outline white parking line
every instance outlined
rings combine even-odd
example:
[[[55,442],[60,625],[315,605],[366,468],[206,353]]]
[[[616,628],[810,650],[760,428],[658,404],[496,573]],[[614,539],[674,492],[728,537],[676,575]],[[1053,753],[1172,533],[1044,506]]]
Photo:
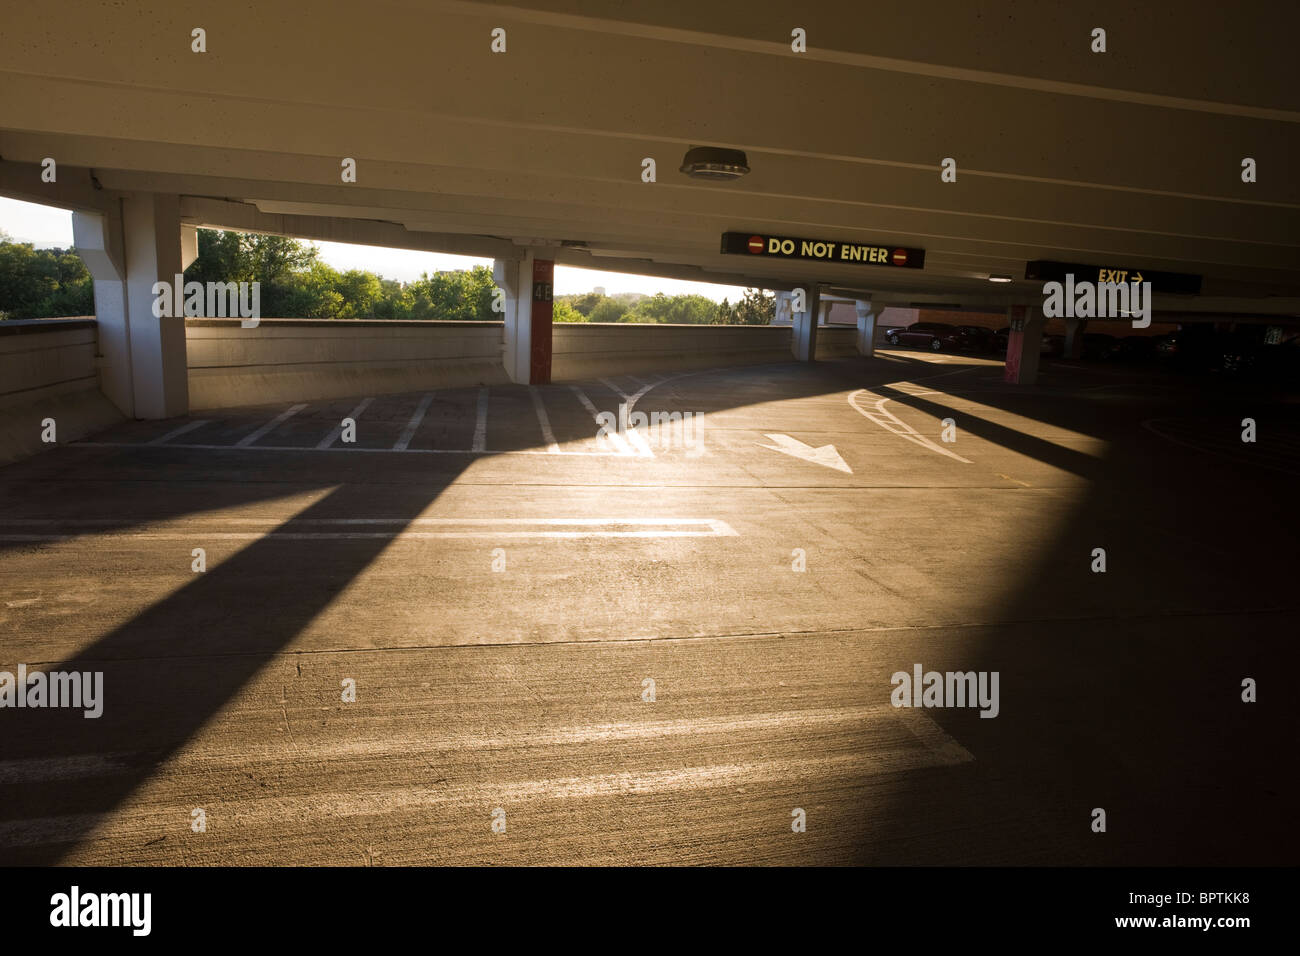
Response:
[[[551,454],[562,454],[552,431],[547,414],[544,408],[537,387],[529,385],[530,397],[534,406],[543,437],[547,444],[547,452]]]
[[[294,405],[286,411],[282,413],[260,428],[238,441],[234,447],[244,448],[250,446],[259,439],[273,430],[291,417],[307,407],[306,403]]]
[[[594,418],[598,427],[597,438],[600,434],[599,429],[602,427],[598,417],[600,413],[583,390],[575,385],[570,385],[571,389],[579,401]],[[634,454],[624,437],[616,431],[608,432],[607,437],[616,450],[617,454],[621,456],[630,456]]]
[[[150,441],[145,443],[148,445],[160,445],[209,423],[209,420],[192,421]]]
[[[343,429],[342,423],[339,425],[316,446],[319,449],[326,449],[331,447],[338,440],[342,433]],[[373,398],[367,397],[360,402],[346,417],[350,418],[355,422],[369,405],[373,402]]]
[[[476,424],[472,446],[472,450],[476,452],[486,451],[486,436],[489,396],[487,387],[481,387],[478,394]]]
[[[410,420],[391,450],[396,451],[406,451],[424,417],[434,397],[433,392],[424,395]]]

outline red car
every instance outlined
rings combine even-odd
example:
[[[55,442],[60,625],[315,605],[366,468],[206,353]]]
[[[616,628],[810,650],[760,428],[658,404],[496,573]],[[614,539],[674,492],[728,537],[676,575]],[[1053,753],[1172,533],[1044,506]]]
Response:
[[[958,351],[966,345],[966,337],[955,327],[941,323],[923,322],[891,330],[887,333],[886,338],[890,345],[896,346],[903,345],[926,348],[932,351]]]

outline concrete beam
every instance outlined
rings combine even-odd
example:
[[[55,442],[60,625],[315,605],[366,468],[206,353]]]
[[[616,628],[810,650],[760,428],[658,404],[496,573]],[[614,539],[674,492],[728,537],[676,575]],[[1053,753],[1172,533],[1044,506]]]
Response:
[[[90,171],[83,168],[60,165],[56,167],[56,181],[50,184],[41,180],[42,166],[38,163],[16,162],[0,159],[0,196],[22,201],[79,211],[98,213],[113,203],[111,197],[97,187]]]
[[[412,231],[397,223],[330,217],[287,215],[261,212],[254,204],[183,195],[180,202],[181,217],[187,224],[201,227],[288,236],[305,239],[419,250],[488,258],[513,257],[516,247],[508,240],[488,237]]]

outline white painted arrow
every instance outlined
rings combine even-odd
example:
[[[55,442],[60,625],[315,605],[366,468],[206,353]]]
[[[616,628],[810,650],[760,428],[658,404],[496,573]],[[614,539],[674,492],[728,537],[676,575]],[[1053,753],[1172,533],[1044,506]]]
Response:
[[[828,444],[815,448],[785,434],[766,434],[765,437],[776,443],[770,445],[760,443],[761,447],[767,448],[818,464],[851,474],[852,470],[838,453],[833,444]]]

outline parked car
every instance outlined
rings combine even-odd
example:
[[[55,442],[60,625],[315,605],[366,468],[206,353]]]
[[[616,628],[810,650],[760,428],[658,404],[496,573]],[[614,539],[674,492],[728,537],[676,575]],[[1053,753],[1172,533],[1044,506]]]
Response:
[[[1215,343],[1213,368],[1218,371],[1231,375],[1243,375],[1260,380],[1283,380],[1294,381],[1300,371],[1300,340],[1294,337],[1281,343],[1269,343],[1253,331],[1227,334],[1216,338]]]
[[[1115,357],[1121,361],[1132,362],[1148,362],[1155,359],[1158,342],[1158,337],[1152,336],[1141,336],[1129,335],[1119,340],[1119,347]]]
[[[995,346],[994,342],[995,334],[991,329],[981,326],[964,325],[955,327],[965,341],[964,349],[975,353],[987,353],[995,351]]]
[[[1115,336],[1102,333],[1083,333],[1082,340],[1081,357],[1090,360],[1110,360],[1116,357],[1120,350],[1120,341]]]
[[[1172,359],[1178,354],[1179,348],[1180,337],[1178,333],[1169,333],[1164,335],[1154,337],[1155,341],[1155,353],[1157,358],[1166,359]]]
[[[926,322],[892,330],[885,336],[890,345],[897,346],[902,345],[925,348],[934,351],[955,351],[963,348],[965,340],[956,327],[940,323]]]

